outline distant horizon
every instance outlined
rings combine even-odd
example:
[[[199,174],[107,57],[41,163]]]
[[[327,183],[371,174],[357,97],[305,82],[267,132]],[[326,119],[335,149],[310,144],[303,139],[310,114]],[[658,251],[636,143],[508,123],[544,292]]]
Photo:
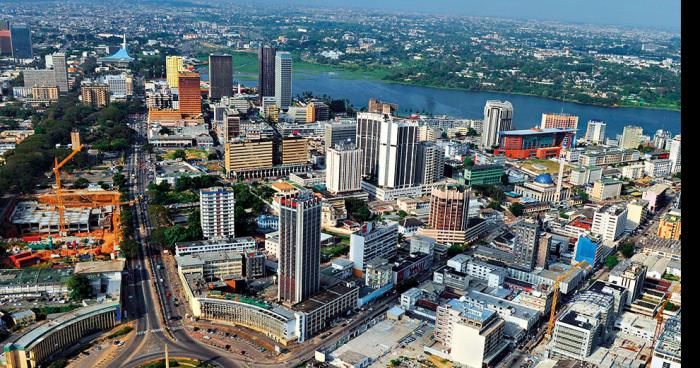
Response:
[[[491,0],[487,3],[465,0],[433,0],[429,3],[417,0],[355,0],[351,2],[346,0],[230,0],[235,3],[307,5],[322,8],[339,7],[376,10],[380,11],[421,13],[460,16],[469,16],[521,20],[555,21],[563,23],[601,25],[635,29],[660,30],[673,33],[681,33],[680,1],[674,0],[618,0],[610,2],[602,0],[591,0],[587,1],[577,0],[530,0],[525,2],[517,0]]]

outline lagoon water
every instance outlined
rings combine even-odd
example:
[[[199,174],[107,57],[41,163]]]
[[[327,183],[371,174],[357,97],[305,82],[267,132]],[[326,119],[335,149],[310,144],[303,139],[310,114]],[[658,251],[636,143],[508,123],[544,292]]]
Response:
[[[294,72],[293,87],[293,95],[301,94],[305,91],[311,91],[315,96],[328,95],[334,98],[344,98],[357,108],[366,107],[369,99],[373,97],[380,100],[399,104],[401,112],[426,112],[435,115],[449,115],[455,117],[479,119],[483,118],[483,109],[486,101],[492,99],[509,101],[514,105],[513,122],[516,128],[525,129],[539,124],[543,112],[562,112],[579,116],[579,137],[585,134],[587,120],[601,120],[607,123],[606,136],[611,137],[622,132],[625,125],[638,125],[644,129],[644,134],[653,136],[657,129],[669,130],[674,134],[680,134],[681,125],[680,112],[660,109],[634,108],[615,108],[573,103],[538,97],[492,92],[469,91],[416,86],[361,79],[347,79],[333,73],[310,73],[302,70]],[[257,82],[252,75],[240,75],[243,85],[256,86]],[[202,79],[207,81],[206,69],[202,68]]]

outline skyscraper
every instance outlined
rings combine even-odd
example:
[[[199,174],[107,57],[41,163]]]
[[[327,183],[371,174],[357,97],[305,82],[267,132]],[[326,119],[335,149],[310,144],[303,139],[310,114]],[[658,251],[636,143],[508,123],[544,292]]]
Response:
[[[186,115],[198,115],[202,113],[202,108],[200,86],[200,77],[199,73],[189,72],[179,72],[178,77],[179,107],[180,114]]]
[[[263,97],[270,97],[275,96],[275,68],[276,48],[269,46],[261,46],[258,50],[259,67],[258,90],[259,88],[260,101],[262,102]]]
[[[540,128],[544,129],[549,128],[557,128],[572,129],[576,130],[578,125],[578,116],[567,114],[543,113],[542,116]]]
[[[11,34],[9,29],[4,29],[6,30],[0,30],[0,55],[12,55],[12,49]]]
[[[433,183],[441,179],[444,175],[444,170],[445,158],[444,149],[433,142],[429,141],[424,141],[417,144],[416,183],[427,184]]]
[[[484,115],[482,131],[482,147],[486,149],[490,148],[499,142],[499,132],[502,131],[512,130],[513,105],[507,101],[488,100],[484,108]]]
[[[224,96],[231,97],[233,88],[233,73],[232,56],[228,55],[209,55],[209,79],[210,83],[209,98],[212,99],[219,99]]]
[[[231,238],[235,237],[235,201],[233,189],[220,187],[213,187],[200,190],[200,222],[204,238],[208,239],[215,238]]]
[[[676,135],[673,139],[670,144],[670,154],[669,158],[671,161],[671,173],[673,174],[681,172],[681,135]]]
[[[67,70],[66,55],[63,53],[57,53],[52,55],[52,59],[53,63],[56,85],[60,92],[68,92],[68,75]]]
[[[523,220],[513,225],[512,230],[514,236],[513,243],[514,267],[530,272],[534,267],[538,252],[537,249],[539,242],[540,229],[537,223]]]
[[[179,72],[184,70],[183,63],[183,58],[180,56],[166,56],[166,76],[168,87],[173,88],[178,88],[179,76]]]
[[[33,56],[32,46],[31,31],[28,25],[18,24],[13,24],[10,28],[12,48],[12,54],[14,59],[31,59]]]
[[[326,184],[327,190],[331,193],[339,193],[353,191],[357,191],[361,189],[362,174],[359,170],[362,156],[362,151],[349,144],[339,144],[334,147],[326,150]]]
[[[363,159],[361,167],[361,175],[375,179],[378,177],[379,149],[379,140],[382,122],[388,121],[392,120],[391,116],[382,114],[361,112],[357,114],[356,142],[357,146],[363,151]]]
[[[601,121],[591,120],[588,122],[587,129],[585,135],[585,141],[589,143],[603,144],[605,140],[606,123]]]
[[[445,184],[432,189],[431,196],[428,223],[429,228],[418,228],[418,234],[432,238],[441,243],[462,244],[466,241],[469,218],[468,217],[470,190],[461,185],[451,184]]]
[[[413,186],[416,178],[416,156],[418,136],[418,123],[414,121],[383,121],[381,124],[380,139],[378,173],[378,185],[389,188],[400,188]]]
[[[275,91],[276,105],[282,110],[287,110],[291,104],[292,100],[292,58],[290,52],[277,52],[275,58]]]
[[[321,200],[308,191],[304,191],[294,196],[277,197],[275,200],[279,203],[280,210],[279,223],[279,247],[278,286],[278,299],[288,304],[295,304],[305,300],[319,291],[320,287],[320,262]]]
[[[619,143],[620,148],[625,149],[636,149],[641,143],[641,139],[643,132],[643,128],[636,126],[629,125],[624,127],[623,131],[622,136]]]

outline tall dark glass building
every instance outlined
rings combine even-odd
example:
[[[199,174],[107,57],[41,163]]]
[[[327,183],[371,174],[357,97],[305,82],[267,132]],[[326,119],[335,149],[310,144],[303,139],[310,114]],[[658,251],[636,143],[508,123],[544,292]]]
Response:
[[[232,55],[209,55],[209,78],[210,82],[209,97],[211,99],[219,99],[225,96],[232,97],[233,81],[232,83],[233,75]]]
[[[11,37],[13,57],[15,59],[31,59],[33,56],[32,50],[31,31],[29,27],[30,26],[18,24],[16,25],[11,25]]]
[[[261,103],[263,98],[264,97],[275,96],[275,66],[276,48],[269,46],[261,46],[258,51],[259,65],[259,72],[258,87]]]

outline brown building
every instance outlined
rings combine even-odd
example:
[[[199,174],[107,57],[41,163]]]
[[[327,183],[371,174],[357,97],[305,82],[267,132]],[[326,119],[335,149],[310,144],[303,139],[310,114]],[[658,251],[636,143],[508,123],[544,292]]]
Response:
[[[469,205],[470,191],[462,185],[450,184],[446,184],[432,189],[428,222],[429,228],[419,228],[419,234],[430,237],[441,243],[461,244],[465,242],[467,234],[468,211]]]
[[[566,114],[544,113],[543,112],[542,116],[540,128],[544,129],[547,128],[558,128],[573,129],[577,129],[578,121],[578,116]]]
[[[12,48],[10,30],[0,30],[0,54],[3,55],[11,55],[12,53]]]
[[[200,85],[200,77],[199,73],[185,71],[179,72],[178,79],[179,105],[179,110],[182,115],[192,115],[194,116],[202,114],[202,99]]]
[[[269,168],[273,166],[273,142],[270,140],[251,140],[236,139],[225,144],[225,155],[224,157],[227,176],[241,171],[263,168]]]
[[[59,92],[58,87],[32,87],[32,96],[34,100],[39,101],[47,101],[51,102],[53,101],[57,101],[59,97]]]
[[[368,112],[373,113],[385,114],[394,115],[392,114],[399,109],[399,105],[394,103],[389,103],[383,102],[373,98],[371,98],[368,103]]]
[[[81,94],[82,102],[90,105],[94,107],[101,108],[105,106],[110,103],[109,87],[107,84],[93,83],[83,84],[81,87]]]
[[[281,145],[281,164],[302,164],[308,162],[308,141],[304,138],[296,137],[283,138]]]

